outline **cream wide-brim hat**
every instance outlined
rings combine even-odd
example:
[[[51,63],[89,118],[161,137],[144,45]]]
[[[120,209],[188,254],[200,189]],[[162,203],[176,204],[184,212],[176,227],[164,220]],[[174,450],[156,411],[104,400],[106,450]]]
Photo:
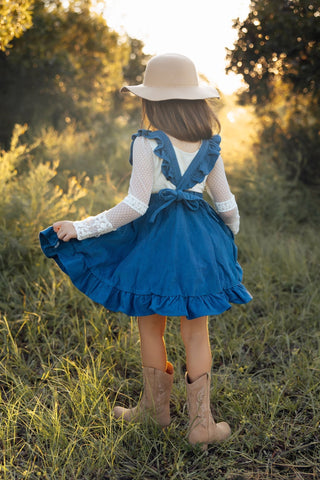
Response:
[[[177,54],[162,54],[154,57],[149,61],[146,67],[143,84],[132,86],[125,86],[121,88],[120,92],[130,92],[142,98],[153,101],[160,101],[174,99],[181,99],[192,100],[212,98],[220,98],[218,91],[214,87],[207,85],[200,85],[198,77],[194,63],[187,57]]]

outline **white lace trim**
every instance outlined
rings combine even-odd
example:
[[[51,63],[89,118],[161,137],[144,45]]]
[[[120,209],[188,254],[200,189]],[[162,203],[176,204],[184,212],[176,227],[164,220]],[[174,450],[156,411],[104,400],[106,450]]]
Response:
[[[73,222],[74,227],[76,231],[78,240],[83,240],[87,238],[93,237],[97,237],[103,234],[108,233],[114,230],[113,226],[106,217],[107,211],[104,211],[96,216],[87,218],[81,221],[77,221]]]
[[[130,193],[123,199],[123,202],[141,215],[144,215],[148,208],[148,205],[146,204]]]
[[[233,194],[232,197],[226,201],[220,202],[215,202],[215,206],[218,212],[226,212],[232,210],[236,207],[237,207],[237,204],[235,200],[235,196]]]

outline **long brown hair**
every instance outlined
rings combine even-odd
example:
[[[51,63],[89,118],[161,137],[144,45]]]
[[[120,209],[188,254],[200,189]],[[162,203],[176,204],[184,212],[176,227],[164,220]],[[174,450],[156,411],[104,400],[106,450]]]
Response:
[[[219,133],[221,128],[219,120],[206,100],[177,100],[153,101],[142,99],[142,109],[143,123],[147,128],[163,130],[166,133],[180,140],[194,142],[206,139],[210,139],[214,133]]]

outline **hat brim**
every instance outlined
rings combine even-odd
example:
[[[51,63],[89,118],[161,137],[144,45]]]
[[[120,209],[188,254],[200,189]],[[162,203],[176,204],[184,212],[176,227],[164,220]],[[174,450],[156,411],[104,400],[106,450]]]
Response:
[[[159,101],[175,99],[179,99],[194,100],[212,98],[220,98],[218,91],[213,87],[205,85],[206,86],[195,86],[163,87],[149,87],[142,84],[134,86],[123,86],[120,91],[121,93],[130,92],[142,98],[152,101]]]

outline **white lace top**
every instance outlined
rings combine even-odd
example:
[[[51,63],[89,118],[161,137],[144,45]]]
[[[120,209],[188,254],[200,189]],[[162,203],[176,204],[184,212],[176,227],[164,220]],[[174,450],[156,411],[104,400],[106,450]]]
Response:
[[[89,217],[81,221],[73,222],[77,235],[77,239],[81,240],[113,231],[143,215],[148,208],[151,194],[159,191],[164,188],[176,188],[173,184],[165,178],[161,171],[162,161],[153,151],[158,143],[154,140],[140,136],[135,139],[133,147],[133,165],[128,194],[118,205],[93,217]],[[226,176],[222,158],[220,155],[215,165],[203,182],[194,186],[190,190],[203,193],[205,186],[214,203],[218,213],[223,220],[230,228],[234,234],[238,233],[240,219],[235,199],[230,190]],[[198,152],[189,153],[174,147],[182,176],[197,153]]]

